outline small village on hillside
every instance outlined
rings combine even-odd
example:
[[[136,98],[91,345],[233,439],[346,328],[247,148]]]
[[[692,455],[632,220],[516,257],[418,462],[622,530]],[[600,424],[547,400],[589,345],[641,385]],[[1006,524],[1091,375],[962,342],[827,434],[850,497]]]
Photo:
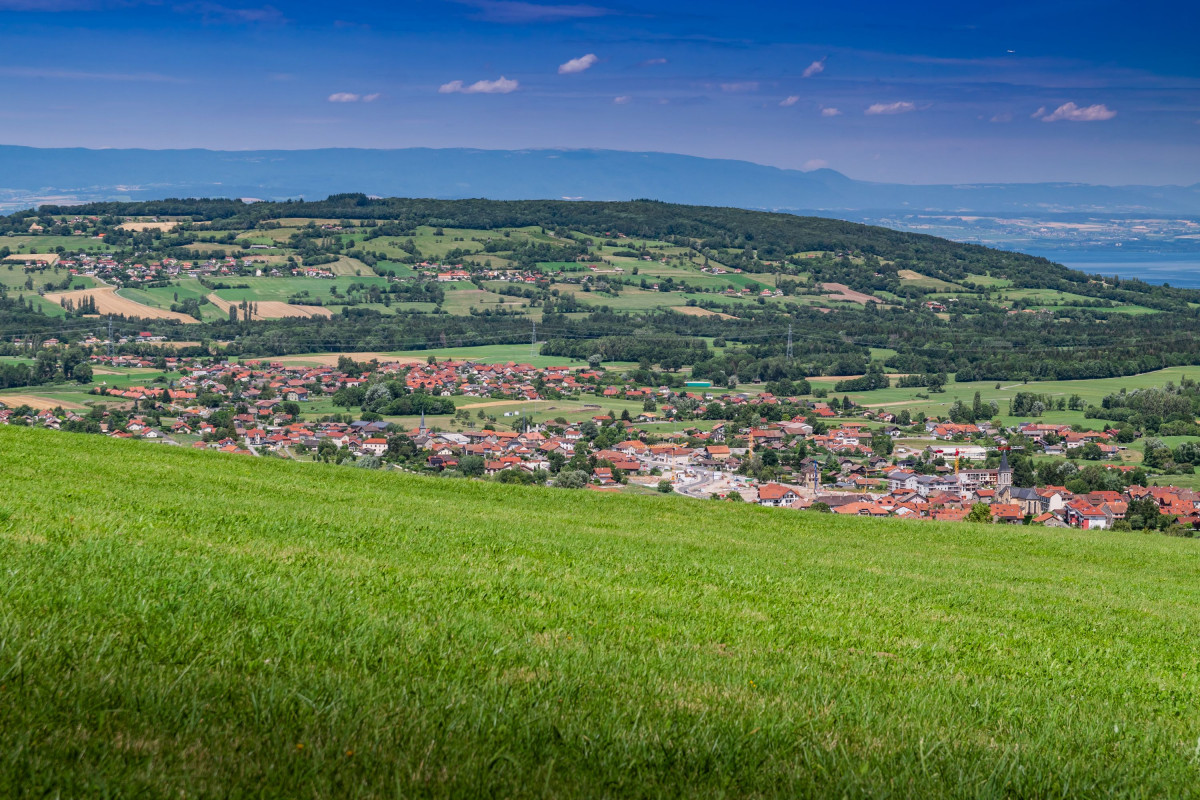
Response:
[[[437,359],[357,362],[343,355],[335,366],[106,353],[98,347],[88,359],[98,378],[123,370],[162,371],[155,381],[121,388],[101,382],[92,388],[93,407],[36,409],[0,399],[0,422],[89,433],[254,457],[276,457],[604,492],[627,491],[678,493],[689,497],[849,515],[943,521],[963,520],[1095,529],[1162,529],[1186,535],[1200,526],[1200,494],[1184,488],[1146,484],[1168,482],[1169,476],[1149,476],[1143,465],[1119,463],[1128,434],[1115,426],[1093,430],[1029,420],[1002,427],[987,419],[965,422],[843,403],[720,388],[707,381],[690,381],[680,387],[639,385],[631,376],[594,366],[550,366]],[[582,420],[528,414],[535,404],[568,400],[594,412]],[[346,412],[311,413],[322,401]],[[605,407],[617,401],[623,406],[619,413]]]

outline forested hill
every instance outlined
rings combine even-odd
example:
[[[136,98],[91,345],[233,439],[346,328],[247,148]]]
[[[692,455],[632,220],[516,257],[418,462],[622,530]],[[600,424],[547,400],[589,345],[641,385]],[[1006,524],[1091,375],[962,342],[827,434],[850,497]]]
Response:
[[[376,236],[403,234],[422,225],[481,230],[538,226],[600,237],[615,234],[685,243],[699,250],[721,251],[723,262],[751,272],[788,271],[787,262],[798,254],[837,253],[869,257],[865,266],[825,275],[863,290],[904,288],[895,276],[906,268],[940,280],[957,281],[972,275],[1002,276],[1018,287],[1051,288],[1067,283],[1094,287],[1084,293],[1104,296],[1092,277],[1040,258],[918,234],[833,219],[723,207],[693,206],[641,200],[627,202],[455,200],[372,198],[362,194],[342,194],[324,200],[248,203],[237,200],[167,200],[131,203],[102,203],[66,207],[46,206],[0,219],[0,236],[9,230],[23,232],[33,217],[73,214],[107,217],[189,217],[210,229],[240,231],[280,218],[373,220],[382,223],[374,232]],[[1200,301],[1200,292],[1179,292],[1130,281],[1118,281],[1126,290]]]
[[[1042,258],[833,219],[643,200],[624,202],[379,199],[344,193],[314,203],[184,199],[39,208],[0,218],[0,255],[16,258],[0,274],[0,350],[49,336],[76,342],[86,333],[105,338],[97,313],[115,317],[116,334],[158,333],[175,341],[222,342],[225,353],[260,356],[300,352],[386,352],[465,344],[528,343],[535,327],[547,355],[692,367],[693,374],[773,380],[886,371],[917,374],[935,386],[946,372],[965,380],[1068,379],[1133,374],[1176,365],[1200,364],[1200,292],[1077,272]],[[31,254],[62,255],[61,264],[38,263]]]

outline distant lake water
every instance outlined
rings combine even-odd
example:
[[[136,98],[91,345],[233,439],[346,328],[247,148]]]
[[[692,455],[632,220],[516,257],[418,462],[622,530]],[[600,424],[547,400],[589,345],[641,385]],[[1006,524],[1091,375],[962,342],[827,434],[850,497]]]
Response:
[[[1200,288],[1200,253],[1140,253],[1136,251],[1118,252],[1111,248],[1102,250],[1073,249],[1053,250],[1023,249],[1030,255],[1040,256],[1083,272],[1131,279],[1135,278],[1150,283],[1159,284],[1168,283],[1173,287]]]

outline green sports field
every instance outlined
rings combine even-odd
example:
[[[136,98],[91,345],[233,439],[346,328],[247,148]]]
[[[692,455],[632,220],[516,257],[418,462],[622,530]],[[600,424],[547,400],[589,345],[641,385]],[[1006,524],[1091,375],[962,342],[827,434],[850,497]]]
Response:
[[[1178,797],[1195,793],[1199,727],[1200,554],[1194,541],[1150,535],[869,521],[651,496],[630,497],[446,480],[209,453],[28,429],[0,428],[0,566],[0,795],[7,797],[331,797],[493,796],[786,797]]]

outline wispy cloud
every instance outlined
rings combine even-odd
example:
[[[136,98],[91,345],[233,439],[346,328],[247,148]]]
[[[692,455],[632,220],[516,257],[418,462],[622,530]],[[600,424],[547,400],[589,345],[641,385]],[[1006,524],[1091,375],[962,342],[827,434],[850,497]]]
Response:
[[[842,115],[843,112],[839,109],[835,107],[823,107],[821,110],[821,115],[824,117],[833,117],[837,116]]]
[[[719,84],[721,90],[725,92],[734,93],[741,93],[758,91],[760,84],[756,81],[744,81],[740,82],[728,82]]]
[[[33,78],[62,80],[85,81],[140,82],[149,83],[187,83],[187,79],[155,73],[123,73],[25,67],[0,67],[0,76],[20,78]]]
[[[520,24],[540,22],[553,22],[600,17],[616,13],[611,9],[585,4],[552,4],[546,5],[518,0],[452,0],[478,10],[476,17],[486,21],[510,24]]]
[[[802,73],[802,77],[807,78],[815,76],[824,72],[826,58],[824,57],[811,63]]]
[[[346,92],[338,92],[331,95],[327,98],[329,102],[336,103],[355,103],[360,102],[367,103],[371,103],[377,100],[381,97],[381,93],[374,93],[362,95],[356,93]]]
[[[877,103],[873,104],[866,109],[864,113],[868,115],[890,115],[901,114],[911,112],[916,110],[916,106],[913,102],[899,101],[891,103]]]
[[[1011,113],[1004,112],[1006,113],[999,113],[994,115],[990,118],[990,122],[995,123],[1004,123],[1011,122],[1013,118]]]
[[[799,102],[800,98],[798,95],[791,95],[784,99],[785,100],[780,101],[779,106],[784,107],[790,107],[794,105]]]
[[[613,103],[619,105],[624,105],[630,103],[632,99],[630,96],[624,95],[622,96],[618,96],[613,99]]]
[[[1043,122],[1053,122],[1063,120],[1077,122],[1103,121],[1111,119],[1117,115],[1117,111],[1109,109],[1105,104],[1096,104],[1082,108],[1071,101],[1060,106],[1052,113],[1044,114],[1044,107],[1034,114],[1035,119],[1040,117]]]
[[[0,0],[0,11],[28,11],[48,13],[108,10],[141,6],[166,7],[183,14],[198,15],[206,22],[241,24],[280,24],[288,21],[280,10],[271,5],[247,7],[226,5],[208,0],[189,0],[185,2],[172,2],[168,0]]]
[[[803,169],[808,170],[812,170],[824,168],[828,166],[828,162],[823,159],[815,158],[807,161],[803,164]]]
[[[594,53],[589,53],[583,56],[569,60],[558,67],[558,74],[563,75],[580,73],[586,71],[599,61],[598,57]]]
[[[656,57],[639,62],[638,66],[645,67],[668,64],[668,59],[664,57]]]
[[[465,94],[505,94],[513,92],[519,88],[519,82],[502,76],[495,81],[481,80],[469,85],[460,80],[451,81],[440,86],[438,92],[444,94],[458,93]]]
[[[270,5],[259,7],[233,7],[211,2],[186,2],[174,5],[174,10],[181,13],[199,15],[207,22],[253,24],[281,24],[287,21],[282,12]]]

